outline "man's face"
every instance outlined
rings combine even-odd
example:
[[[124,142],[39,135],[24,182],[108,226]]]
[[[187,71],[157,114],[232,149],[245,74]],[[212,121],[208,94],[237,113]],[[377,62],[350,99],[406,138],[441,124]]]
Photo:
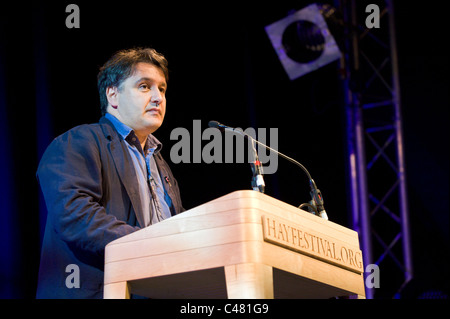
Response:
[[[165,115],[166,101],[165,94],[167,85],[163,71],[159,68],[151,64],[145,63],[138,63],[135,68],[135,72],[120,85],[119,89],[115,88],[108,88],[107,92],[108,100],[112,108],[108,106],[108,111],[119,119],[123,123],[127,125],[134,130],[139,139],[144,138],[149,134],[157,130],[161,125]]]

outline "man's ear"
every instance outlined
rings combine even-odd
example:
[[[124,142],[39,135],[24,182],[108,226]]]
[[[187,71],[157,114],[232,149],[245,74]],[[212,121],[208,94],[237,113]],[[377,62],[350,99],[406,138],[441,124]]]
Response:
[[[115,109],[117,109],[118,105],[118,88],[116,87],[107,87],[106,90],[106,95],[109,105],[110,105]]]

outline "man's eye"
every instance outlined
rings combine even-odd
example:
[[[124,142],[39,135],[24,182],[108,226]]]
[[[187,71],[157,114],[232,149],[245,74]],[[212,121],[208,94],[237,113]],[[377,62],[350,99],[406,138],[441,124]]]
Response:
[[[141,84],[139,87],[139,89],[148,90],[149,88],[150,87],[146,84]]]

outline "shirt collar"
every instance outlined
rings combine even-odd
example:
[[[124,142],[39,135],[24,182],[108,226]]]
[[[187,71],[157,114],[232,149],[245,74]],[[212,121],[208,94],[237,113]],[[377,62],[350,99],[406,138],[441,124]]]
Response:
[[[135,136],[133,129],[121,122],[113,115],[109,113],[106,113],[105,116],[114,126],[116,129],[119,135],[125,140],[129,137],[131,136],[129,135]],[[162,146],[162,143],[155,137],[151,134],[149,134],[146,141],[146,149],[155,150],[152,152],[157,153],[161,150]]]

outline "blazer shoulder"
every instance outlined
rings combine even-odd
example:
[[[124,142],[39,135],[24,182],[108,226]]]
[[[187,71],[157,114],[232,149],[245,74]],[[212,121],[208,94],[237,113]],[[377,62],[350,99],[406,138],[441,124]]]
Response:
[[[115,131],[111,124],[107,121],[101,121],[98,123],[86,124],[82,124],[72,128],[65,132],[55,138],[55,141],[59,141],[78,140],[80,139],[86,142],[97,140],[100,138],[104,137],[110,140],[115,136],[116,136]]]
[[[73,153],[83,154],[87,152],[91,152],[104,147],[108,141],[112,139],[114,135],[114,130],[106,123],[96,123],[92,124],[84,124],[74,127],[54,138],[44,153],[41,161],[57,155],[58,157],[63,156],[66,154]]]

